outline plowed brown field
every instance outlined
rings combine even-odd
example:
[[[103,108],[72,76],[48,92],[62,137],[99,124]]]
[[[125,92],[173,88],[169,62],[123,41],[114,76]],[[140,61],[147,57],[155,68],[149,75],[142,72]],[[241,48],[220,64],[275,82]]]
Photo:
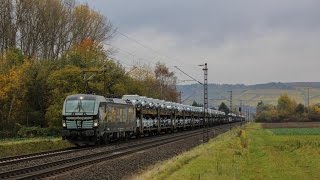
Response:
[[[320,122],[289,122],[285,123],[261,123],[261,126],[264,128],[320,128]]]

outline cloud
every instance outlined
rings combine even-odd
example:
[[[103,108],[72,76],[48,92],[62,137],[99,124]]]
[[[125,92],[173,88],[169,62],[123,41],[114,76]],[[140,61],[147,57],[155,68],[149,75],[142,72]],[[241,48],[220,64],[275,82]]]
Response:
[[[169,64],[174,71],[173,65],[177,65],[190,74],[201,80],[203,76],[201,69],[197,65],[207,60],[209,67],[209,81],[221,83],[245,83],[249,84],[276,81],[318,81],[317,68],[320,64],[319,58],[320,47],[318,43],[320,39],[320,10],[320,0],[260,0],[243,0],[239,1],[229,0],[204,0],[200,1],[184,0],[164,0],[160,1],[140,0],[131,1],[117,0],[102,1],[96,0],[89,0],[89,5],[98,10],[110,18],[120,31],[148,46],[167,54],[171,58],[166,58],[159,54],[146,49],[123,37],[117,36],[112,43],[118,47],[136,55],[136,58],[119,51],[117,57],[127,64],[131,64],[140,57],[150,60],[152,64],[159,60]],[[180,80],[188,78],[177,71]]]

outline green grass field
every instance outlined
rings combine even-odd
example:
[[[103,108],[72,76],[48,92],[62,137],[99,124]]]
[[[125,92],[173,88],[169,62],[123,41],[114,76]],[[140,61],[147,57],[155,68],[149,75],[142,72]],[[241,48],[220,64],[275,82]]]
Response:
[[[140,174],[136,179],[320,179],[320,128],[315,128],[311,129],[307,128],[281,129],[262,129],[259,124],[251,124],[242,129],[238,128],[223,134],[212,140],[208,143],[197,147],[190,151],[162,163],[157,164],[144,174]]]
[[[51,138],[45,137],[47,138],[37,138],[17,139],[12,139],[0,140],[0,158],[3,157],[13,156],[25,154],[34,153],[53,150],[62,149],[72,147],[72,145],[66,141],[65,141],[60,138]]]

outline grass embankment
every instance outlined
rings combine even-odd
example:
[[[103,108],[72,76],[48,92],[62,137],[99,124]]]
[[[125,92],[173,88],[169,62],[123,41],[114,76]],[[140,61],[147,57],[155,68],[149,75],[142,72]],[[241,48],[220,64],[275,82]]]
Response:
[[[0,158],[3,157],[13,156],[27,154],[40,152],[53,150],[62,149],[70,147],[72,147],[72,145],[66,141],[65,141],[60,138],[30,138],[26,139],[14,139],[0,140]]]
[[[194,149],[154,167],[149,171],[137,177],[137,179],[320,179],[320,128],[316,128],[310,129],[306,128],[298,129],[262,129],[260,124],[249,124],[243,129],[236,128],[213,139],[207,144],[194,148]]]

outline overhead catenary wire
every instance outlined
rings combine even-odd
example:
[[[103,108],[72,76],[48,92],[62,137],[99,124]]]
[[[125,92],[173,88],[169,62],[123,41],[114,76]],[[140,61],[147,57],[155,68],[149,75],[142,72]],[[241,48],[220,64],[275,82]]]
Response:
[[[116,33],[135,43],[144,48],[147,49],[158,56],[163,58],[163,57],[170,60],[175,61],[180,63],[178,64],[186,64],[186,62],[185,61],[181,61],[176,58],[173,58],[166,54],[160,51],[150,47],[144,44],[140,41],[130,36],[123,33],[118,30],[116,30]],[[111,46],[133,57],[137,57],[141,60],[142,60],[147,63],[151,63],[151,64],[155,65],[157,64],[153,62],[149,59],[147,59],[140,57],[136,54],[131,53],[118,47],[108,44]],[[191,76],[185,72],[178,68],[178,70],[189,77],[193,80],[199,83],[199,84],[203,84],[202,83]],[[177,68],[177,66],[169,66],[167,67],[172,67]],[[195,66],[190,66],[193,68],[195,68]],[[150,58],[153,59],[155,58]]]
[[[137,56],[139,55],[134,54],[122,49],[123,48],[120,48],[114,45],[109,44],[105,44],[108,45],[118,50],[119,50],[124,53],[130,56],[134,56],[133,57],[135,56],[139,58],[141,60],[142,60],[147,63],[153,63],[151,64],[155,65],[157,64],[153,62],[144,58]],[[193,80],[183,80],[186,81],[195,81],[200,82],[194,79],[196,78],[193,78],[190,76],[192,79]],[[182,69],[179,69],[181,73],[182,71],[185,75],[186,73],[181,70]],[[174,66],[168,66],[171,67],[176,67]],[[132,65],[130,66],[135,66],[133,65]],[[189,76],[188,74],[187,76]]]
[[[114,45],[109,44],[105,44],[108,45],[120,51],[129,56],[136,57],[138,57],[140,61],[141,60],[148,64],[148,63],[152,63],[151,64],[156,66],[157,65],[154,61],[153,63],[152,61],[145,58],[142,58],[142,57],[135,54],[127,51]],[[183,80],[186,81],[195,81],[199,83],[199,84],[203,84],[202,83],[190,75],[188,74],[184,71],[176,66],[169,66],[167,67],[172,67],[178,69],[179,71],[180,72],[192,79],[193,80]],[[135,65],[130,65],[126,64],[129,66],[133,67]],[[119,61],[122,62],[124,61]]]
[[[203,85],[203,83],[194,78],[190,75],[185,72],[176,66],[174,66],[174,67],[187,76],[200,84]]]
[[[181,59],[180,61],[180,59],[171,57],[165,53],[159,50],[157,50],[146,45],[142,43],[138,40],[127,35],[123,33],[118,30],[116,30],[117,33],[129,40],[136,43],[137,44],[146,49],[150,50],[155,53],[164,57],[167,59],[181,63],[185,63],[183,64],[187,63]]]
[[[118,33],[124,37],[134,42],[144,48],[150,50],[155,53],[168,59],[172,60],[177,61],[177,60],[170,57],[166,54],[162,52],[161,52],[158,50],[156,50],[146,45],[145,45],[139,41],[134,38],[131,37],[123,33],[118,30],[117,31]]]
[[[127,51],[123,49],[113,45],[109,44],[108,45],[124,53],[125,54],[130,56],[140,58],[137,60],[141,60],[147,63],[152,63],[150,64],[156,65],[156,63],[149,60],[145,58],[142,58],[142,57]],[[133,66],[132,64],[131,66]]]
[[[118,30],[117,31],[118,33],[128,39],[135,42],[136,43],[145,48],[157,53],[158,54],[166,57],[168,56],[154,49],[143,44],[137,40],[133,38],[132,38],[127,35],[123,33]]]

